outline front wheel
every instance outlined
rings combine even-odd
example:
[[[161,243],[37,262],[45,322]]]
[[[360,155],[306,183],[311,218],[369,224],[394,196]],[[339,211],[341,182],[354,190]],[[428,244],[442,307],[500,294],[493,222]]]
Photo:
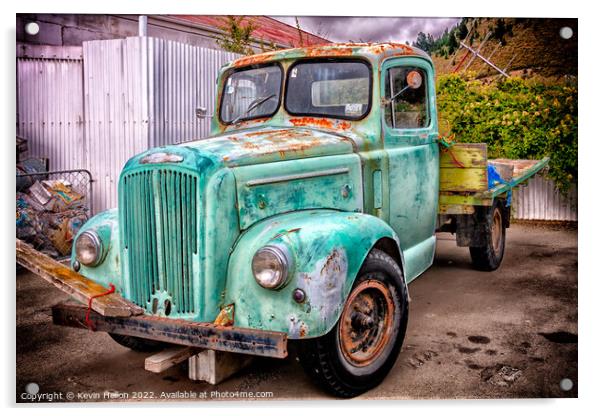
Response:
[[[402,272],[397,263],[388,255],[380,250],[375,249],[370,252],[346,301],[338,322],[328,334],[318,338],[301,341],[299,345],[299,359],[307,374],[321,387],[334,395],[347,398],[356,396],[380,384],[394,364],[404,340],[408,317],[408,298],[407,289]]]
[[[470,247],[470,253],[473,265],[476,269],[484,271],[492,271],[497,269],[500,265],[503,258],[505,247],[505,234],[506,228],[504,224],[503,209],[502,201],[497,200],[486,215],[485,245],[476,247]]]

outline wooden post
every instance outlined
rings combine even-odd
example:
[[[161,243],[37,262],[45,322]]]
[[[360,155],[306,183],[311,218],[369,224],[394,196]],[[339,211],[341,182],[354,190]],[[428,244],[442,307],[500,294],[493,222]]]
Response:
[[[186,347],[176,346],[164,350],[145,359],[145,370],[156,373],[160,373],[198,353],[199,349],[192,347]]]
[[[510,76],[503,70],[498,67],[489,60],[486,58],[469,46],[462,42],[461,41],[461,46],[465,48],[477,56],[490,66],[500,73],[502,75],[506,77]]]
[[[189,377],[191,380],[202,381],[215,385],[236,373],[251,363],[253,357],[249,355],[224,352],[212,350],[205,350],[189,358]]]
[[[464,72],[467,71],[474,61],[479,54],[481,50],[488,40],[491,35],[491,32],[488,32],[485,37],[483,41],[478,47],[476,51],[477,52],[473,52],[473,55],[463,70]]]

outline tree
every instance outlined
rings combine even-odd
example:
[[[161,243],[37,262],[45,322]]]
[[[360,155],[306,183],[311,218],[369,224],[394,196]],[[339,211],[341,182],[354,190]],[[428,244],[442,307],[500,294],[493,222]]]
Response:
[[[305,46],[304,43],[303,36],[303,32],[300,25],[299,20],[297,16],[295,16],[295,20],[296,28],[298,32],[299,40],[299,45],[297,46],[301,47]]]
[[[431,34],[426,34],[423,32],[419,32],[417,36],[417,38],[415,42],[413,42],[412,46],[416,47],[430,54],[431,50],[432,51],[434,42],[433,38]]]
[[[233,16],[227,16],[224,20],[224,24],[219,27],[224,33],[216,40],[217,44],[223,49],[230,52],[246,55],[252,55],[254,52],[251,46],[252,38],[252,34],[256,27],[250,22],[243,26],[242,22],[245,17],[241,16],[237,17]]]

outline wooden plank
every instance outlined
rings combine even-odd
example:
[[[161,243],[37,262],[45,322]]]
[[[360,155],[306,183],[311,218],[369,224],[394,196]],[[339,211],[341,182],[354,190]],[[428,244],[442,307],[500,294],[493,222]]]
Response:
[[[487,176],[487,170],[485,166],[481,168],[440,168],[440,191],[471,192],[483,192],[488,189]]]
[[[83,276],[64,265],[44,254],[39,252],[21,240],[16,239],[16,259],[18,263],[85,305],[87,305],[91,297],[105,293],[107,288]],[[136,305],[124,299],[119,295],[115,293],[92,299],[91,309],[103,316],[118,317],[126,317],[143,314],[144,310]]]
[[[476,211],[473,205],[458,205],[460,204],[455,205],[439,204],[439,214],[455,215],[468,214],[472,214]]]
[[[440,155],[440,167],[452,168],[456,168],[460,169],[456,161],[466,168],[479,167],[487,167],[487,148],[486,144],[480,143],[456,143],[449,148],[441,150]]]
[[[461,193],[441,192],[439,196],[439,205],[464,205],[487,206],[492,206],[492,198],[481,198],[477,197],[474,193]]]
[[[191,347],[179,347],[175,347],[166,349],[145,359],[145,370],[155,373],[160,373],[172,367],[177,364],[186,360],[190,357],[200,352],[199,349]]]

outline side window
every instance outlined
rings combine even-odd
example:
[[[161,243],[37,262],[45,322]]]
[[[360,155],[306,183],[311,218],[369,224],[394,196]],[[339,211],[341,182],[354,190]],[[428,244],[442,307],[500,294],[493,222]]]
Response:
[[[387,125],[396,129],[412,129],[426,127],[430,124],[428,108],[427,89],[426,83],[427,77],[425,71],[419,68],[403,66],[405,67],[395,67],[388,69],[385,78],[385,96],[387,103],[385,110],[385,117]]]

